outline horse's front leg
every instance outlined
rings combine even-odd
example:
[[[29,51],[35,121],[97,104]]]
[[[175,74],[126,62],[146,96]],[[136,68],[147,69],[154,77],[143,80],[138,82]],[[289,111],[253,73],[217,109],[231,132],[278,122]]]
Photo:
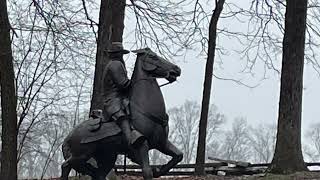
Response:
[[[149,160],[149,156],[148,152],[149,150],[149,146],[146,140],[145,142],[140,145],[136,150],[135,148],[135,157],[138,163],[141,165],[144,179],[147,180],[152,180],[153,178],[153,172],[151,166],[150,168]]]
[[[172,157],[172,158],[167,164],[163,165],[162,165],[160,169],[158,168],[154,168],[153,171],[153,177],[157,178],[168,173],[170,169],[171,169],[181,161],[182,161],[183,157],[183,153],[174,145],[168,140],[165,146],[160,148],[156,150],[158,150],[162,153]]]

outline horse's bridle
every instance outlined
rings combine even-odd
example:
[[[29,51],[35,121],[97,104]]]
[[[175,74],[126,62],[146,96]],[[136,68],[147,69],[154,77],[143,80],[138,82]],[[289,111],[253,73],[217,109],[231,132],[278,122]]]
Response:
[[[143,78],[136,80],[134,84],[132,84],[132,86],[138,82],[144,80],[154,80],[157,78],[155,77],[150,77],[148,78]],[[150,53],[148,51],[147,54],[145,58],[139,61],[143,61],[156,66],[158,68],[159,66],[157,64],[149,62],[150,61],[146,61],[146,59]],[[174,82],[170,82],[170,81],[161,85],[157,85],[160,87],[166,86],[167,85],[172,83]],[[168,78],[170,75],[169,71],[166,76],[163,78]]]

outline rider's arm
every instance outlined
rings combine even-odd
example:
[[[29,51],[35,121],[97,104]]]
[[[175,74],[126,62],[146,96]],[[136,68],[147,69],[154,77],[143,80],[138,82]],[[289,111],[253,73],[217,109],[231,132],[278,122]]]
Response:
[[[130,81],[127,76],[127,72],[124,65],[119,61],[113,61],[112,64],[112,66],[110,67],[112,78],[115,83],[119,89],[123,90],[127,90],[128,89],[130,85]]]

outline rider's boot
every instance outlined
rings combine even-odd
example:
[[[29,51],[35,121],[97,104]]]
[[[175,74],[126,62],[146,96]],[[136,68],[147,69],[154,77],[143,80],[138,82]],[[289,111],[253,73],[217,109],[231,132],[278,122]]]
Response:
[[[128,143],[128,146],[131,147],[135,148],[142,144],[146,139],[145,138],[141,133],[135,130],[131,130],[131,128],[130,123],[128,118],[123,118],[120,122],[120,127],[122,130]]]

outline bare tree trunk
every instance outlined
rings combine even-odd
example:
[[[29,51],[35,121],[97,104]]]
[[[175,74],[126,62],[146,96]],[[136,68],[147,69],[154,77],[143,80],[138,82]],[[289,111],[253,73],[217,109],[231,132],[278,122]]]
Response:
[[[1,92],[2,126],[2,133],[1,137],[2,143],[2,149],[1,168],[0,179],[7,180],[12,180],[17,179],[17,115],[16,111],[17,99],[15,93],[15,89],[14,80],[15,76],[14,73],[12,51],[11,47],[10,32],[10,26],[8,17],[6,0],[0,0],[0,80]]]
[[[195,173],[199,175],[203,175],[205,173],[204,168],[205,159],[206,143],[206,138],[207,122],[209,109],[211,89],[212,83],[213,69],[215,53],[216,44],[217,30],[217,24],[225,2],[225,0],[218,0],[220,1],[216,1],[216,7],[210,21],[209,30],[208,54],[206,65],[205,74],[205,75],[202,104],[201,111],[199,127],[198,145],[197,148],[196,166]]]
[[[124,27],[124,20],[126,0],[101,0],[100,14],[99,17],[98,37],[96,58],[95,73],[94,77],[93,92],[90,111],[94,109],[103,109],[103,101],[101,93],[102,81],[101,83],[102,75],[105,66],[109,60],[104,51],[109,46],[111,42],[115,41],[122,42],[123,31]]]
[[[270,168],[271,172],[285,174],[307,170],[306,166],[304,162],[301,147],[301,122],[302,100],[303,78],[304,57],[306,24],[307,8],[307,0],[291,0],[287,2],[285,20],[285,31],[283,43],[283,54],[281,77],[280,100],[279,105],[278,128],[276,146],[274,157]]]
[[[97,47],[96,60],[94,80],[93,87],[93,93],[91,101],[90,113],[94,109],[103,109],[102,86],[102,75],[105,67],[109,61],[109,59],[104,52],[111,43],[115,41],[119,42],[123,41],[124,19],[125,12],[126,0],[101,0],[100,12],[99,17],[98,38]],[[114,176],[114,173],[109,173],[108,177]]]

